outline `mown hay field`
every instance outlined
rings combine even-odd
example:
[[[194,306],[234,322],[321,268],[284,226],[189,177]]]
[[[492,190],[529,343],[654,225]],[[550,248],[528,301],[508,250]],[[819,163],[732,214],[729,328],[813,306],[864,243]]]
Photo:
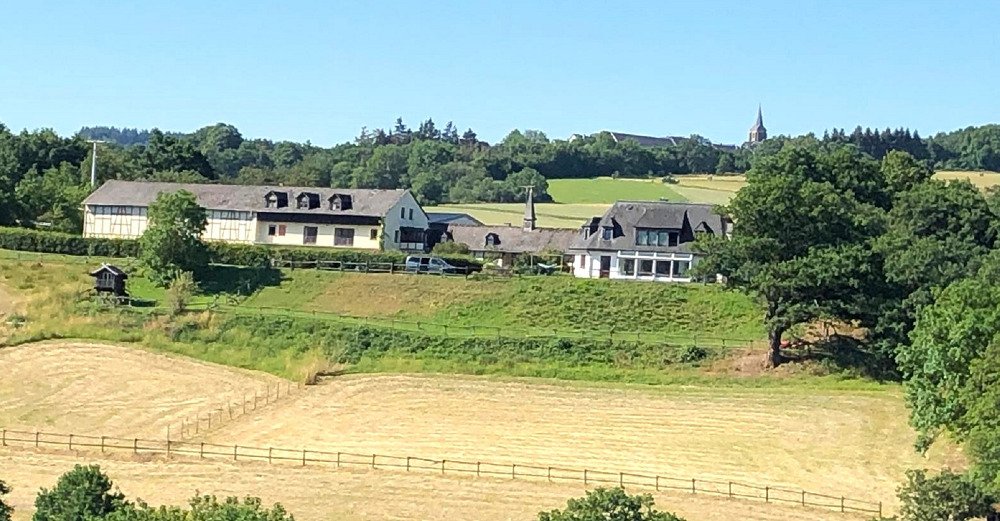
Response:
[[[593,387],[528,380],[499,380],[467,377],[346,375],[334,378],[192,438],[217,443],[334,451],[652,473],[687,478],[733,480],[887,502],[887,509],[905,468],[962,465],[961,453],[942,445],[925,460],[912,453],[913,431],[905,424],[906,412],[897,389],[864,392],[795,389],[727,389],[696,385],[668,387],[619,386]],[[272,377],[115,346],[51,342],[0,349],[0,364],[18,376],[0,385],[0,423],[7,428],[163,438],[167,424],[216,405],[226,395],[275,381]],[[181,501],[195,492],[262,496],[265,500],[285,502],[302,519],[423,519],[445,510],[459,518],[494,519],[530,519],[541,508],[555,508],[582,489],[575,484],[509,483],[422,474],[280,469],[259,464],[178,461],[105,460],[125,491],[156,503]],[[52,484],[59,473],[92,456],[30,454],[21,451],[0,453],[4,478],[18,488],[15,500],[27,510],[32,490]],[[806,511],[740,501],[729,502],[680,494],[664,504],[696,519],[785,519]]]
[[[484,521],[532,521],[539,511],[565,507],[566,499],[584,495],[583,484],[518,481],[384,470],[336,469],[181,458],[166,459],[107,457],[52,451],[41,453],[0,448],[0,465],[6,481],[15,490],[7,497],[15,508],[14,521],[28,521],[31,517],[33,501],[39,487],[51,487],[62,473],[81,463],[98,463],[129,498],[139,497],[152,504],[183,504],[196,493],[220,496],[257,496],[267,503],[280,502],[301,521],[368,521],[377,520],[424,521],[430,519],[472,519]],[[861,521],[862,516],[791,505],[768,504],[678,493],[657,493],[655,497],[658,508],[678,513],[691,521],[729,521],[735,519],[754,521],[779,521],[806,518],[816,521]]]

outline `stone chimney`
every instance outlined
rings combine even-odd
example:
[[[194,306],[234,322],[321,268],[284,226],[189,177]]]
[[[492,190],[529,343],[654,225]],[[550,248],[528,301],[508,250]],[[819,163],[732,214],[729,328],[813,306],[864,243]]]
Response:
[[[523,229],[526,231],[531,231],[536,229],[536,218],[533,197],[533,186],[526,186],[527,191],[526,200],[526,204],[523,222]]]

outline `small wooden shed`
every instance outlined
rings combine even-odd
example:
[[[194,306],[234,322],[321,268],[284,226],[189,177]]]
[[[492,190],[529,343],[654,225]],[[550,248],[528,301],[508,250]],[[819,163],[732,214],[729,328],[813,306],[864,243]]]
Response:
[[[122,270],[114,265],[106,264],[102,264],[102,266],[89,274],[95,278],[95,284],[94,288],[97,293],[110,293],[119,297],[127,297],[126,282],[128,275]]]

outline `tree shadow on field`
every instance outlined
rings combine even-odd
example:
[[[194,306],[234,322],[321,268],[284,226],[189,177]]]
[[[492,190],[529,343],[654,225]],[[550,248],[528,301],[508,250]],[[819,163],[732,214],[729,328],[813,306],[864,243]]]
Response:
[[[209,295],[227,294],[231,295],[248,296],[265,287],[280,285],[282,277],[279,270],[269,267],[243,267],[223,265],[212,265],[205,269],[204,275],[199,279],[199,286],[204,294]]]
[[[866,343],[851,336],[833,334],[827,337],[811,342],[805,343],[800,347],[783,351],[782,355],[787,362],[815,362],[830,372],[847,374],[852,376],[871,379],[881,382],[898,381],[900,377],[895,368],[894,361],[883,353],[870,349]]]

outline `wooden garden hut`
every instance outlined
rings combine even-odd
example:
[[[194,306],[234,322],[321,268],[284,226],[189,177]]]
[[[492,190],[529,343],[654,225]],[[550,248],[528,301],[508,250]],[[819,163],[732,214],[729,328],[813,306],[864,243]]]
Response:
[[[118,297],[127,297],[128,294],[125,287],[128,276],[124,271],[114,265],[106,264],[102,264],[102,266],[89,274],[95,278],[95,284],[94,288],[97,293],[110,293]]]

